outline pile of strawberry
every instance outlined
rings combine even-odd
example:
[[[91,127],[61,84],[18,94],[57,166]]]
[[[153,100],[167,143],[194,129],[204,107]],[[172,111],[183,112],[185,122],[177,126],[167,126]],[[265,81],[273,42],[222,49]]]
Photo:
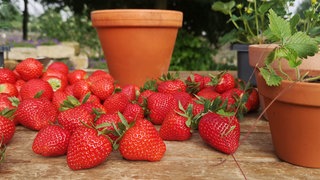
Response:
[[[33,152],[43,156],[60,156],[65,155],[68,166],[73,170],[85,169],[97,166],[105,161],[112,151],[118,151],[124,159],[133,160],[160,161],[164,155],[166,150],[165,141],[181,141],[188,140],[194,131],[198,131],[204,141],[217,150],[227,154],[233,154],[238,149],[240,133],[239,117],[248,112],[257,110],[259,104],[257,92],[254,88],[248,88],[245,83],[226,72],[215,75],[208,75],[190,74],[186,80],[181,80],[177,74],[170,74],[164,75],[157,80],[148,81],[142,88],[134,85],[119,86],[110,74],[101,70],[97,70],[90,74],[83,70],[78,69],[70,72],[66,64],[59,62],[52,63],[45,69],[40,62],[32,58],[27,58],[16,66],[15,70],[0,69],[0,124],[1,146],[0,153],[4,153],[5,147],[14,136],[16,126],[21,125],[31,130],[38,131],[32,146]]]

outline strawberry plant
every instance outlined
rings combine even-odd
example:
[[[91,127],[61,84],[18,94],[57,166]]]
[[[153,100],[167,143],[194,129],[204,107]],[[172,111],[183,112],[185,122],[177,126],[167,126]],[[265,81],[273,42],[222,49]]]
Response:
[[[268,56],[265,62],[267,66],[259,68],[259,69],[266,82],[270,86],[280,86],[282,79],[301,81],[312,81],[319,78],[319,77],[308,78],[307,74],[302,74],[299,68],[304,58],[306,58],[309,56],[313,56],[317,53],[319,49],[318,45],[319,43],[313,38],[309,36],[306,32],[298,31],[296,27],[298,21],[295,19],[291,19],[288,21],[278,16],[274,11],[270,10],[269,18],[270,22],[269,26],[270,30],[268,34],[269,38],[275,41],[280,43]],[[278,68],[279,72],[276,72],[274,68],[270,65],[276,61],[283,61],[283,60],[287,61],[290,67],[295,70],[295,77],[293,80],[286,72],[282,71],[281,62]]]

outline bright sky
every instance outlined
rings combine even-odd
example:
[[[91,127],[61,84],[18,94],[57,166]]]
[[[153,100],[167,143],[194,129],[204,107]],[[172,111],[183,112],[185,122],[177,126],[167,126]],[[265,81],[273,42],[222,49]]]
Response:
[[[29,13],[32,15],[38,16],[42,14],[44,11],[43,7],[42,6],[39,2],[37,2],[34,0],[29,0],[28,9],[29,9]],[[24,1],[22,0],[14,0],[22,12],[24,9]],[[294,7],[290,8],[290,11],[295,11],[296,7],[299,6],[300,3],[304,1],[305,0],[296,0],[295,3]]]

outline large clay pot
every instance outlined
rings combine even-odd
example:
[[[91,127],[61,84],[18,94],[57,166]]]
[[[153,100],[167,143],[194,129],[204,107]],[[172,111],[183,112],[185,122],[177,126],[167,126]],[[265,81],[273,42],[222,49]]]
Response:
[[[281,159],[287,162],[300,166],[316,168],[320,168],[320,143],[319,139],[320,135],[320,84],[318,83],[295,82],[284,80],[279,87],[273,87],[267,86],[260,73],[258,73],[256,77],[259,92],[263,98],[263,99],[267,106],[280,92],[281,94],[271,105],[267,110],[267,111],[273,143],[276,155]],[[313,74],[314,70],[309,72]],[[318,76],[320,71],[317,71]]]
[[[182,25],[183,13],[178,11],[164,10],[129,9],[128,9],[116,10],[103,10],[93,11],[91,14],[92,23],[97,31],[108,67],[110,73],[120,85],[134,84],[138,86],[142,86],[146,80],[155,79],[168,72],[178,30]]]

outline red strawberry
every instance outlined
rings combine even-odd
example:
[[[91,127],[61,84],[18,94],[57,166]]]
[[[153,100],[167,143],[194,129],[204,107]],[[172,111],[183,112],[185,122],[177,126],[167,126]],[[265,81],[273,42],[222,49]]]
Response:
[[[189,103],[192,104],[193,108],[193,112],[192,110],[193,116],[194,116],[198,115],[204,111],[204,104],[200,103],[199,104],[197,99],[194,99]]]
[[[248,112],[254,111],[258,109],[259,107],[259,97],[258,92],[256,88],[252,88],[248,90],[247,93],[249,93],[248,99],[246,103],[245,102],[245,107],[246,107]]]
[[[86,169],[95,167],[101,164],[105,161],[112,151],[112,145],[108,138],[104,135],[98,134],[97,130],[87,127],[82,126],[76,129],[74,133],[71,136],[67,152],[67,163],[70,169],[75,170]]]
[[[192,114],[192,106],[188,106],[191,107],[186,111],[176,110],[178,111],[173,110],[167,115],[162,124],[159,131],[160,136],[163,140],[176,141],[181,141],[188,140],[191,136],[192,135],[191,130],[191,122],[193,117]],[[188,120],[190,124],[186,125]]]
[[[151,122],[145,119],[137,119],[132,127],[125,131],[125,132],[119,143],[119,151],[123,158],[130,160],[139,160],[154,161],[158,161],[162,159],[166,150],[166,146],[164,142],[159,135],[158,131],[154,127]]]
[[[139,87],[135,85],[127,85],[121,88],[121,92],[126,95],[127,95],[128,99],[131,101],[132,101],[136,100],[137,96],[139,93]]]
[[[13,71],[9,69],[5,68],[0,68],[0,83],[9,83],[13,84],[15,83],[17,79]]]
[[[114,127],[110,124],[114,123],[117,126],[118,123],[121,122],[119,115],[116,113],[112,114],[103,114],[96,120],[95,124],[99,131],[105,132],[114,142],[119,136],[112,133],[110,132],[114,131]],[[104,124],[109,123],[109,125],[107,126]]]
[[[99,115],[104,114],[106,113],[106,109],[105,108],[102,104],[95,102],[85,102],[80,105],[80,107],[81,107],[86,110],[91,114],[92,114],[95,119],[99,116]]]
[[[232,74],[231,74],[227,72],[225,73],[220,74],[217,76],[212,78],[219,78],[216,80],[214,80],[218,83],[213,85],[217,85],[215,87],[215,91],[219,93],[222,93],[233,88],[235,88],[236,82],[235,84],[235,79]]]
[[[97,96],[102,101],[106,100],[114,91],[115,87],[113,83],[113,82],[108,79],[103,78],[98,80],[95,83],[91,84],[90,89],[92,93],[93,94]]]
[[[82,107],[78,106],[66,110],[59,113],[57,119],[59,124],[61,125],[67,130],[72,133],[79,127],[86,126],[83,124],[92,125],[94,122],[94,116],[86,109]]]
[[[149,112],[148,115],[152,123],[158,125],[162,124],[163,121],[165,117],[171,110],[176,109],[178,108],[178,104],[176,100],[173,96],[172,94],[156,92],[150,95],[147,100],[147,108]]]
[[[67,101],[67,95],[68,97],[67,93],[61,90],[58,90],[54,92],[52,100],[53,105],[55,106],[58,111],[61,105],[62,104],[63,104],[66,99]]]
[[[50,125],[46,127],[41,129],[37,134],[33,142],[32,147],[33,152],[40,155],[45,156],[59,156],[64,155],[67,153],[67,149],[69,142],[70,136],[70,132],[58,125]]]
[[[138,104],[142,105],[142,106],[146,103],[147,99],[151,94],[155,93],[155,91],[150,90],[146,90],[142,92],[141,92],[138,97]]]
[[[219,93],[215,91],[214,87],[210,86],[212,87],[208,86],[210,87],[206,87],[201,90],[197,93],[197,96],[207,99],[212,101],[213,100],[220,96],[220,94]]]
[[[73,84],[79,80],[83,79],[87,79],[88,77],[88,76],[87,72],[81,69],[76,69],[78,70],[75,70],[71,72],[67,75],[68,80],[70,84]]]
[[[15,119],[21,124],[27,128],[31,129],[32,130],[39,130],[55,122],[58,114],[56,107],[48,100],[44,98],[29,98],[31,99],[26,99],[20,102],[17,109],[15,113]]]
[[[186,87],[187,87],[185,83],[180,79],[178,79],[178,75],[173,75],[169,73],[167,75],[163,75],[160,79],[161,80],[158,84],[157,91],[163,93],[170,93],[182,91],[186,91]]]
[[[198,129],[200,136],[203,140],[205,142],[215,149],[227,154],[231,154],[235,152],[237,149],[239,145],[240,131],[240,126],[238,121],[236,117],[233,116],[229,117],[224,117],[215,113],[211,112],[209,112],[201,118],[199,122]]]
[[[79,99],[80,102],[84,102],[84,99],[87,98],[88,98],[86,101],[86,102],[97,103],[101,104],[100,100],[97,96],[90,93],[90,95],[91,96],[87,97],[87,94],[86,94]]]
[[[129,103],[129,99],[128,98],[125,94],[121,93],[116,93],[111,95],[104,101],[103,106],[105,107],[107,115],[108,114],[113,114],[119,111],[120,112],[122,113],[126,107]]]
[[[26,81],[33,79],[40,78],[43,72],[43,64],[37,60],[33,58],[28,58],[17,64],[17,65],[15,69],[22,79]]]
[[[186,109],[189,104],[192,100],[192,96],[188,93],[183,91],[184,92],[178,92],[172,93],[174,97],[177,101],[178,102],[180,102],[185,109]]]
[[[52,63],[47,67],[47,70],[56,70],[61,72],[66,75],[69,73],[69,68],[65,63],[57,61],[56,61]]]
[[[57,77],[57,78],[66,80],[68,83],[67,75],[60,71],[55,69],[48,69],[42,74],[42,78],[48,76],[52,76]]]
[[[15,85],[16,84],[8,83],[1,83],[0,86],[0,94],[8,94],[10,96],[16,96],[17,98],[18,94],[18,91]]]
[[[228,107],[227,105],[227,110],[232,111],[233,111],[237,108],[239,100],[243,93],[243,90],[241,90],[237,88],[233,88],[233,89],[228,90],[221,94],[221,98],[223,101],[227,101]]]
[[[92,84],[96,82],[98,80],[103,79],[107,79],[113,83],[114,83],[114,79],[110,74],[105,71],[101,70],[97,70],[95,71],[88,77],[88,81]]]
[[[34,98],[36,94],[41,92],[41,93],[40,97],[43,98],[47,98],[45,99],[51,100],[53,95],[53,90],[51,86],[48,82],[41,79],[32,79],[23,84],[20,90],[20,95],[22,99],[23,100],[27,99]]]
[[[18,79],[15,83],[16,89],[17,87],[18,92],[20,92],[21,88],[25,83],[25,81],[21,79]]]
[[[55,91],[59,90],[63,90],[67,87],[68,83],[67,79],[66,77],[62,78],[61,78],[54,76],[43,76],[41,79],[48,82],[51,86],[54,92]]]
[[[202,75],[195,73],[190,75],[189,75],[186,80],[185,82],[186,82],[187,89],[186,91],[193,94],[198,92],[202,89],[204,88],[204,79]]]
[[[14,109],[18,106],[19,101],[18,103],[18,101],[19,100],[13,97],[11,97],[7,94],[0,94],[0,111],[3,111],[5,109],[9,109],[7,110]]]
[[[15,125],[13,121],[8,118],[1,115],[0,116],[0,147],[1,149],[1,145],[5,145],[9,143],[9,141],[13,138],[15,131]],[[1,158],[1,154],[0,156]]]
[[[144,112],[143,108],[139,105],[134,103],[129,103],[126,107],[123,112],[123,115],[128,122],[129,123],[130,123],[136,120],[137,119],[145,118],[144,117]]]
[[[69,85],[71,84],[67,85],[67,86],[64,91],[69,95],[71,96],[75,96],[73,94],[73,90],[74,84]]]
[[[84,96],[88,93],[91,92],[90,89],[90,85],[88,81],[83,79],[78,81],[73,84],[73,96],[74,96],[79,99]]]

